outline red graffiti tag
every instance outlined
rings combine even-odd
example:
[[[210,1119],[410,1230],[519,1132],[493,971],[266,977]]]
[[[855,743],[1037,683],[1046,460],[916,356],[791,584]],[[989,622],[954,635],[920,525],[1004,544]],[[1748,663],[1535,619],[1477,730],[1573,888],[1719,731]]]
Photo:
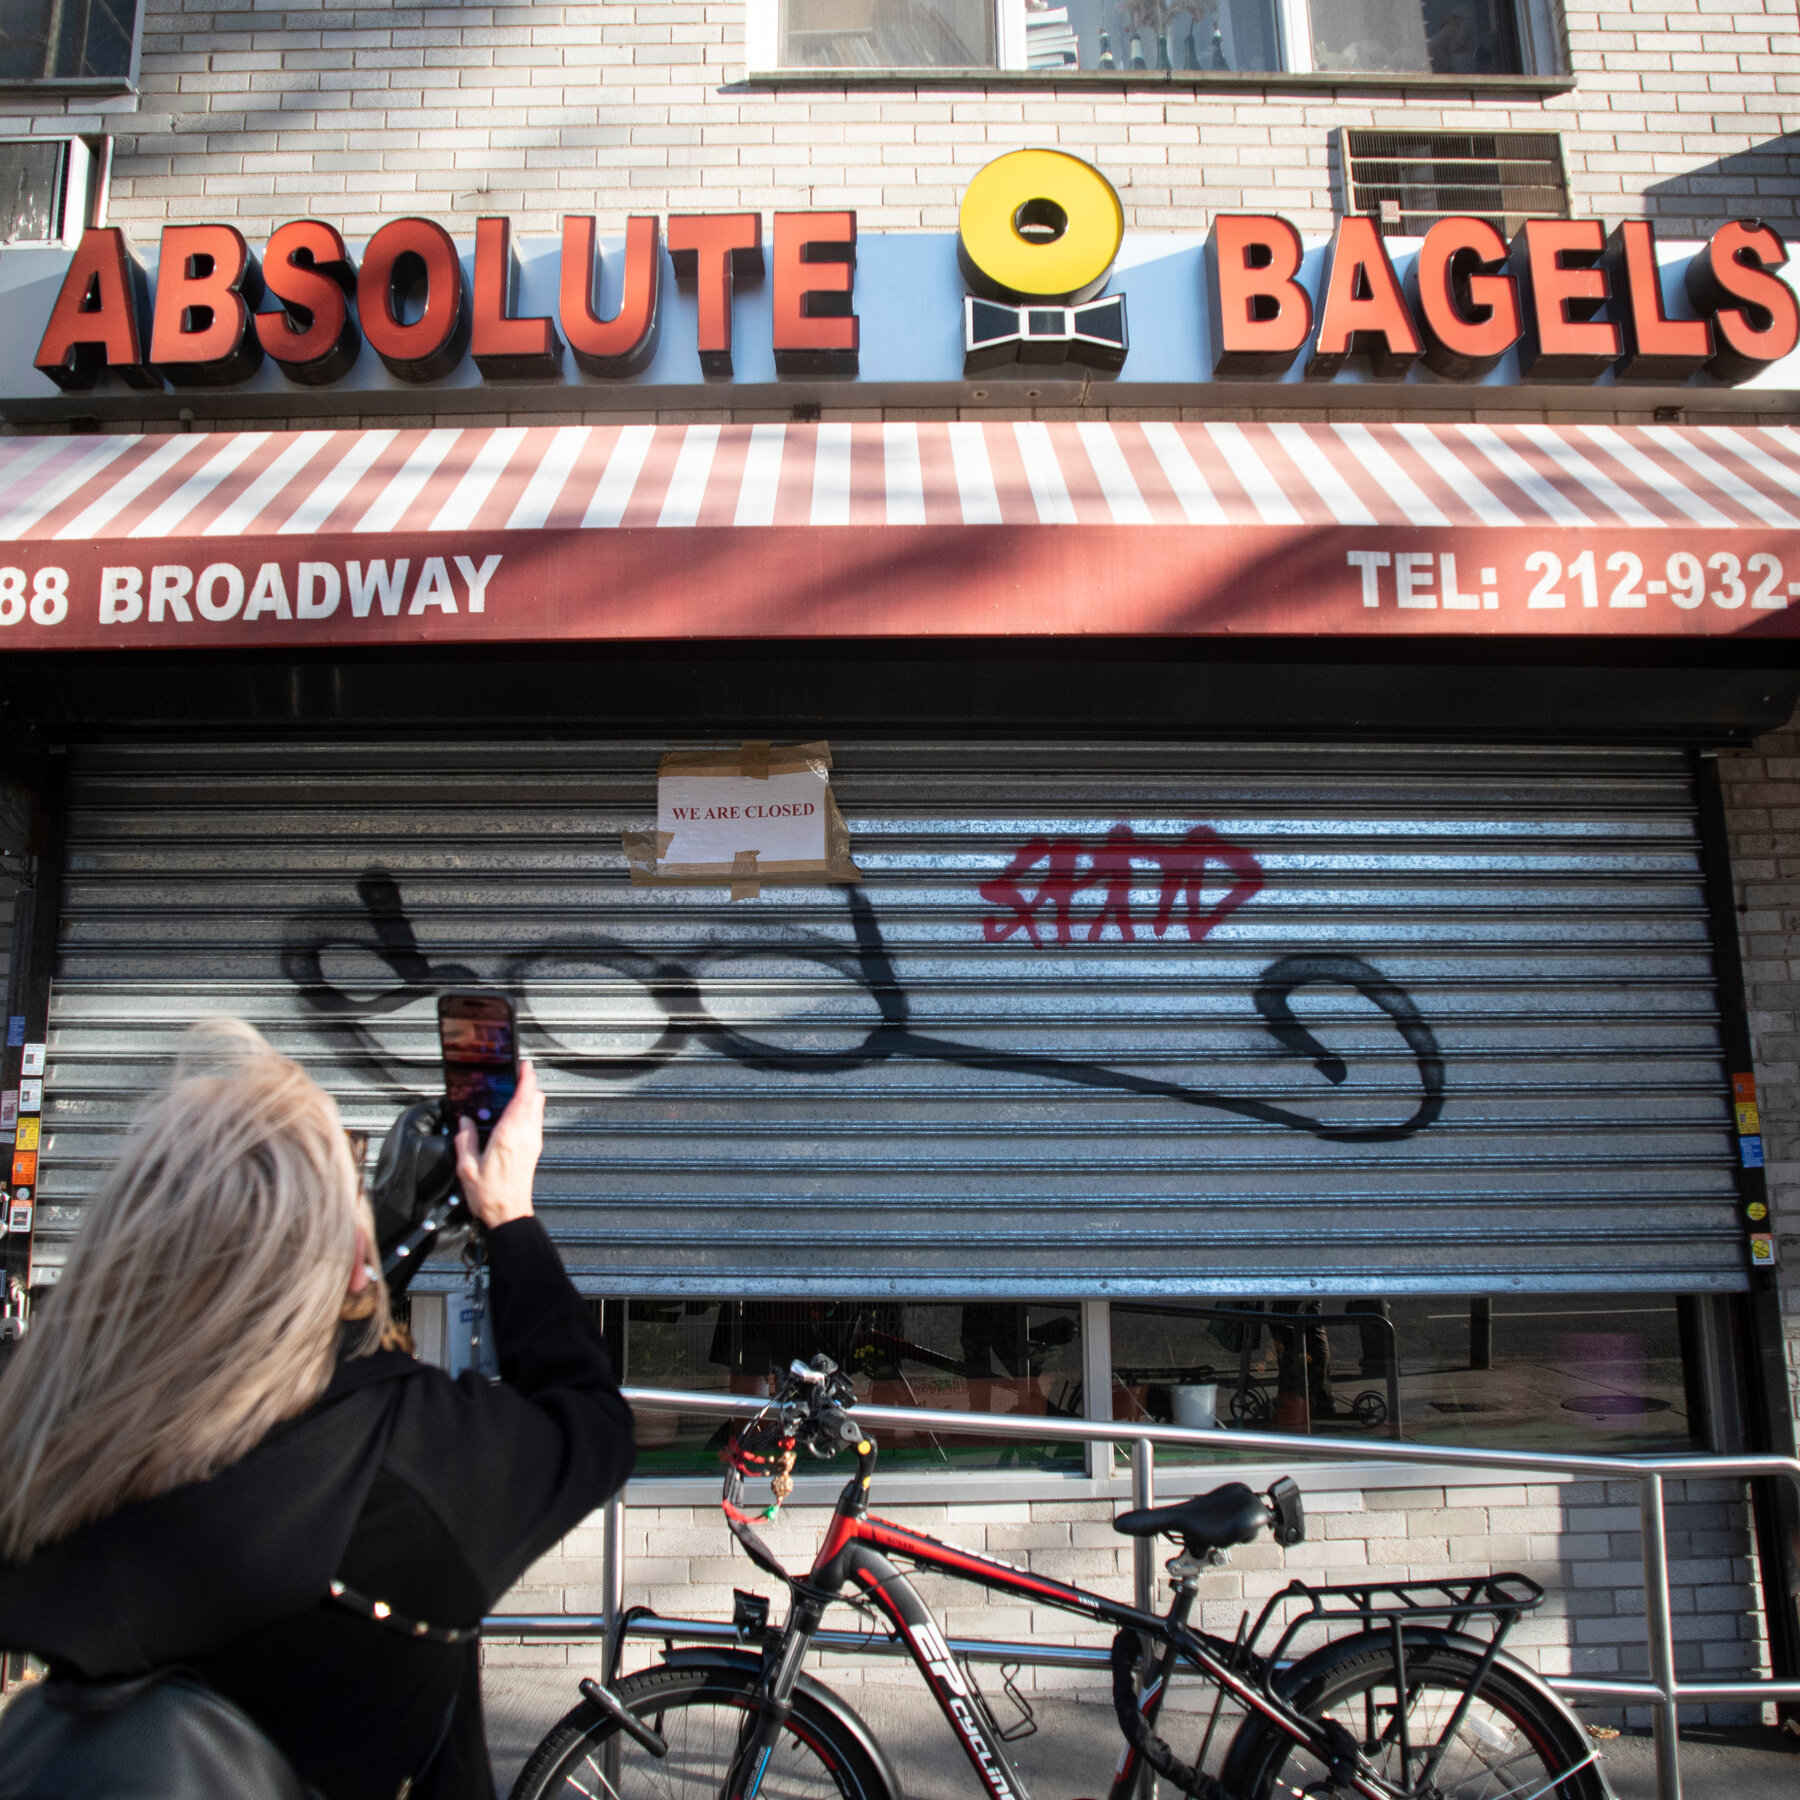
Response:
[[[1159,899],[1152,924],[1156,937],[1164,937],[1180,906],[1190,940],[1197,942],[1261,891],[1266,879],[1253,853],[1226,841],[1208,826],[1196,826],[1174,845],[1139,839],[1129,825],[1119,823],[1096,846],[1071,838],[1036,838],[1022,846],[998,877],[981,884],[980,895],[1002,911],[982,921],[987,941],[1001,943],[1023,929],[1035,947],[1046,943],[1039,929],[1054,926],[1054,943],[1072,944],[1076,925],[1086,923],[1086,942],[1100,942],[1109,921],[1127,943],[1136,941],[1133,901],[1133,870],[1146,863],[1159,871]],[[1220,867],[1232,882],[1224,896],[1207,905],[1204,890],[1208,865]],[[1098,889],[1099,907],[1077,919],[1073,906],[1077,896]],[[1021,884],[1028,879],[1036,883],[1033,892]]]

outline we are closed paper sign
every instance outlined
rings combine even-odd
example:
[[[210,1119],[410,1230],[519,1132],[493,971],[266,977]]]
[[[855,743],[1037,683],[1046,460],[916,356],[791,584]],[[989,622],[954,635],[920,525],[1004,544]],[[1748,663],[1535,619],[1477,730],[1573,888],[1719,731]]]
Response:
[[[770,773],[766,778],[673,774],[659,778],[657,831],[669,834],[661,861],[670,864],[731,864],[740,853],[755,852],[760,863],[822,862],[826,854],[825,828],[828,775],[823,768],[809,767],[795,772]]]
[[[727,883],[732,901],[757,898],[764,882],[801,884],[854,883],[862,878],[850,854],[849,834],[830,789],[831,750],[825,741],[786,745],[750,739],[733,748],[665,752],[658,767],[656,831],[624,831],[621,838],[634,885],[700,886]]]

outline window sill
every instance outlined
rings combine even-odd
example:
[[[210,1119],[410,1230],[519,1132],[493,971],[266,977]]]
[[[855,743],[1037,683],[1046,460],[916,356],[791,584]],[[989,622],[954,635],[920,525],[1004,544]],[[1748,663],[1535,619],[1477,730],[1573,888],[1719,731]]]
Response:
[[[737,85],[754,90],[886,89],[1149,90],[1291,93],[1347,92],[1508,95],[1543,98],[1575,91],[1576,79],[1569,74],[1464,76],[1426,73],[1356,72],[1085,71],[1072,73],[1046,71],[935,69],[911,70],[833,69],[793,69],[750,73]]]
[[[25,96],[72,97],[91,97],[130,96],[136,93],[135,84],[130,77],[63,78],[48,78],[24,80],[0,80],[0,98],[16,98]]]

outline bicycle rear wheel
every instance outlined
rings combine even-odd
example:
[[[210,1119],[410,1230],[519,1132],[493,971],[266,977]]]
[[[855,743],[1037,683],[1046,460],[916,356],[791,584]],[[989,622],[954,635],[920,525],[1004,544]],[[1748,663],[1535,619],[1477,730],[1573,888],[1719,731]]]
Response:
[[[1452,1714],[1474,1679],[1480,1658],[1457,1643],[1409,1632],[1406,1649],[1405,1757],[1391,1640],[1372,1634],[1319,1653],[1292,1671],[1287,1699],[1310,1719],[1334,1719],[1354,1738],[1376,1771],[1402,1795],[1419,1788],[1428,1756],[1443,1746],[1427,1792],[1444,1800],[1605,1800],[1606,1790],[1590,1757],[1594,1748],[1577,1720],[1501,1664],[1490,1670],[1457,1733],[1444,1742]],[[1228,1789],[1245,1800],[1291,1800],[1294,1793],[1325,1792],[1330,1771],[1268,1721],[1253,1715],[1234,1738],[1221,1778]]]
[[[615,1690],[630,1711],[653,1727],[669,1745],[665,1759],[652,1756],[599,1709],[584,1701],[555,1725],[530,1756],[512,1790],[510,1800],[718,1800],[745,1733],[755,1722],[756,1673],[733,1666],[652,1668],[621,1680]],[[793,1714],[774,1747],[757,1800],[895,1800],[865,1751],[823,1705],[804,1693],[795,1694]],[[616,1776],[608,1760],[616,1757]]]

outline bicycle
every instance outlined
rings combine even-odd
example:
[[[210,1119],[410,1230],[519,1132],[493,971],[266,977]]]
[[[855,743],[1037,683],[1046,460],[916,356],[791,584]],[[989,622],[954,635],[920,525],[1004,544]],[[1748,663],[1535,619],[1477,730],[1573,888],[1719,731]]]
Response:
[[[893,1559],[1115,1627],[1110,1666],[1115,1710],[1125,1741],[1108,1800],[1130,1800],[1157,1777],[1196,1800],[1612,1800],[1586,1730],[1541,1678],[1503,1649],[1514,1623],[1544,1600],[1544,1589],[1520,1574],[1324,1587],[1293,1580],[1229,1641],[1189,1626],[1200,1575],[1267,1529],[1283,1547],[1304,1542],[1305,1519],[1298,1486],[1284,1477],[1263,1495],[1238,1482],[1113,1521],[1124,1536],[1174,1538],[1169,1608],[1161,1615],[948,1544],[868,1513],[877,1448],[853,1417],[854,1388],[826,1357],[794,1364],[778,1395],[732,1442],[720,1504],[732,1533],[757,1567],[785,1584],[791,1597],[785,1623],[769,1623],[766,1600],[739,1594],[737,1646],[675,1646],[648,1608],[631,1609],[607,1654],[605,1682],[582,1681],[583,1698],[537,1746],[511,1793],[520,1800],[903,1800],[884,1749],[853,1709],[801,1666],[829,1607],[842,1601],[879,1615],[908,1653],[950,1724],[987,1800],[1028,1800],[983,1694]],[[808,1573],[790,1574],[759,1535],[744,1503],[746,1479],[771,1477],[776,1513],[790,1491],[798,1453],[827,1458],[850,1447],[858,1459]],[[1156,1730],[1176,1675],[1197,1675],[1216,1692],[1197,1756],[1186,1763]],[[618,1680],[623,1640],[636,1623],[668,1639],[662,1664]],[[1243,1711],[1215,1777],[1203,1770],[1227,1697]],[[1300,1632],[1315,1625],[1337,1635],[1291,1660],[1286,1653]]]

